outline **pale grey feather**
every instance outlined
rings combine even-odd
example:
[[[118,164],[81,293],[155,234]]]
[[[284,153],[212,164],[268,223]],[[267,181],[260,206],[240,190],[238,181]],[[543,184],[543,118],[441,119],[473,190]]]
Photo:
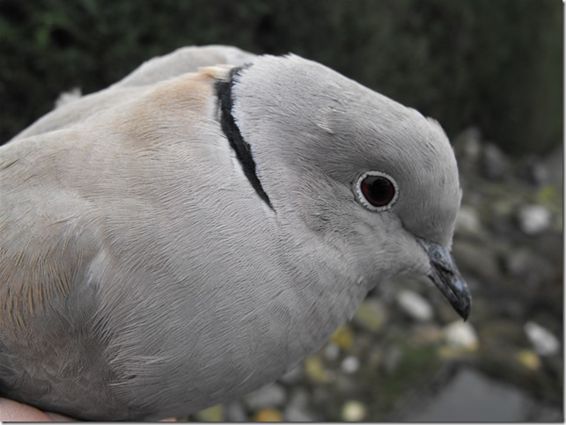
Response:
[[[447,138],[436,123],[316,63],[294,56],[281,57],[261,56],[240,72],[234,85],[234,117],[256,163],[258,176],[275,208],[268,209],[248,181],[221,128],[215,84],[230,77],[221,67],[183,75],[191,63],[161,74],[158,59],[107,90],[58,109],[0,149],[0,294],[3,305],[0,333],[0,388],[11,397],[84,419],[152,419],[185,414],[240,395],[274,379],[324,343],[335,327],[347,320],[368,291],[384,279],[400,273],[430,273],[430,260],[418,241],[419,237],[447,246],[451,240],[460,194],[456,164]],[[385,171],[396,179],[400,188],[399,201],[385,213],[372,213],[356,202],[351,185],[356,175],[368,169]],[[238,60],[248,61],[250,56],[234,51]]]

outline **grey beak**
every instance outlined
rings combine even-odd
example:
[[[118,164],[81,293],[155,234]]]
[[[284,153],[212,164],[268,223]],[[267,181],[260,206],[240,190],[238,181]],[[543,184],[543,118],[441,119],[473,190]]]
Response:
[[[460,274],[450,254],[445,247],[438,244],[420,240],[430,259],[431,269],[430,275],[428,276],[448,300],[458,314],[465,320],[468,318],[471,306],[471,295],[467,285]]]

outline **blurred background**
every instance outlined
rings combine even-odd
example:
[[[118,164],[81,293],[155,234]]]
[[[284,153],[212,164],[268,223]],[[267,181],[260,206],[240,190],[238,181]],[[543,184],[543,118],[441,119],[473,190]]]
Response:
[[[278,381],[229,404],[212,407],[184,420],[390,421],[563,421],[563,3],[559,0],[333,0],[317,1],[295,0],[147,0],[143,2],[112,0],[36,1],[0,0],[0,145],[52,108],[60,93],[78,88],[85,94],[107,87],[148,59],[187,45],[228,44],[256,53],[295,53],[322,63],[441,122],[452,141],[458,158],[465,198],[458,218],[453,252],[475,298],[469,322],[461,322],[439,293],[426,282],[402,280],[389,282],[367,298],[351,322],[338,329],[326,346]]]

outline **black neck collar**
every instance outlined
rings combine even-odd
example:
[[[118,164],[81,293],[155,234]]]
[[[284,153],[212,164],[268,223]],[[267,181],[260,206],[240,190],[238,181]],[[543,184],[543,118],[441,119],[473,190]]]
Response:
[[[221,128],[241,165],[246,176],[252,186],[261,199],[273,210],[273,207],[269,198],[264,190],[256,172],[256,165],[253,158],[250,145],[244,140],[232,114],[233,102],[233,95],[232,90],[236,79],[242,70],[248,66],[242,66],[232,68],[226,81],[218,81],[215,86],[221,114],[220,119]]]

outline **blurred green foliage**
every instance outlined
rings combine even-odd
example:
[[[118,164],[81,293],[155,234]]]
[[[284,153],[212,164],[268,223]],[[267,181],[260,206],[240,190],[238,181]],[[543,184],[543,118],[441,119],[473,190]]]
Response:
[[[149,58],[186,45],[229,44],[257,53],[294,53],[319,61],[372,88],[439,120],[451,135],[469,125],[477,125],[488,138],[510,153],[543,152],[562,141],[562,45],[563,17],[561,0],[320,0],[143,0],[44,0],[40,1],[0,0],[0,100],[3,108],[0,117],[0,141],[5,141],[50,109],[59,93],[77,86],[85,93],[101,89],[120,78]]]

